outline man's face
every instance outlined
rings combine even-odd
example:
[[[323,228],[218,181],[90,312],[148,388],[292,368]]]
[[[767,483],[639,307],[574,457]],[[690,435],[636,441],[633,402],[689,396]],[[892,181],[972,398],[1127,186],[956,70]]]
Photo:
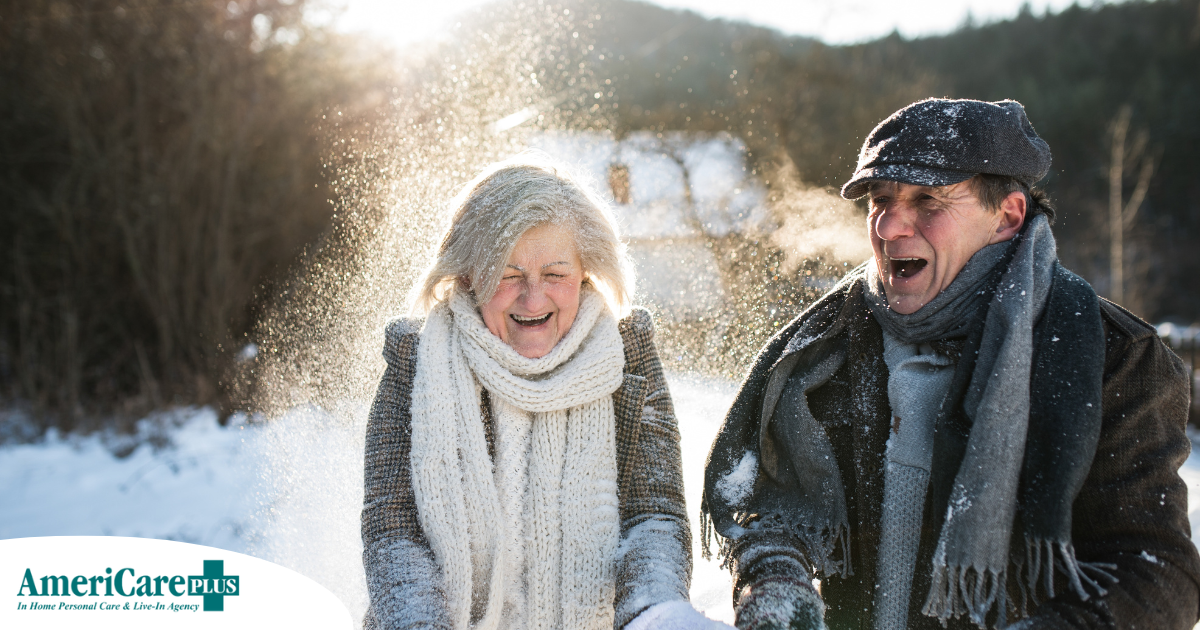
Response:
[[[1007,240],[1015,234],[1024,218],[1024,199],[1021,195],[1020,216],[1013,228],[1008,210],[990,211],[978,199],[967,182],[941,187],[919,186],[894,182],[875,182],[870,189],[869,231],[875,260],[890,308],[899,313],[909,314],[917,311],[947,288],[973,255],[986,245]]]

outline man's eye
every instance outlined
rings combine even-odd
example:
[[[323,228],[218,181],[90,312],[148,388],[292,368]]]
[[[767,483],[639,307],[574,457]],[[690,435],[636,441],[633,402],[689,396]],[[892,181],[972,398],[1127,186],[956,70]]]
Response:
[[[546,273],[544,277],[555,279],[560,279],[565,277],[565,274],[550,273]]]
[[[512,275],[510,276],[506,276],[502,277],[502,281],[511,281],[518,280],[522,279],[522,276],[518,275]]]
[[[887,204],[890,199],[887,197],[879,196],[881,197],[875,197],[871,199],[871,205],[878,207],[881,207]]]

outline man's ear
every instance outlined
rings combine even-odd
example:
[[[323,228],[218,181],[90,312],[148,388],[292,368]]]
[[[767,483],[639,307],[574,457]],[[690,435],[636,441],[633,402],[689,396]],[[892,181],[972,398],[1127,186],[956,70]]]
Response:
[[[1003,200],[998,211],[1000,220],[995,233],[989,241],[989,245],[1010,240],[1017,234],[1023,225],[1027,211],[1026,196],[1022,191],[1014,191]]]

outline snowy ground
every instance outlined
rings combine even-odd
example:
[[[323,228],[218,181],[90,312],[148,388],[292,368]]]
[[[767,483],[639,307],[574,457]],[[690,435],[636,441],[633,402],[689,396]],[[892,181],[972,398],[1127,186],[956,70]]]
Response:
[[[52,535],[111,535],[172,539],[224,548],[272,560],[312,577],[342,598],[358,622],[366,606],[366,595],[361,566],[357,515],[361,504],[362,439],[366,409],[352,406],[327,412],[298,408],[276,423],[250,424],[238,419],[221,428],[212,409],[186,409],[146,419],[136,437],[50,435],[40,443],[0,446],[0,539]],[[714,563],[700,558],[697,516],[705,455],[736,388],[734,383],[674,376],[669,379],[680,422],[687,501],[693,520],[696,559],[692,592],[693,602],[712,617],[732,621],[729,575]],[[1200,527],[1200,455],[1193,453],[1180,473],[1188,485],[1194,540]]]

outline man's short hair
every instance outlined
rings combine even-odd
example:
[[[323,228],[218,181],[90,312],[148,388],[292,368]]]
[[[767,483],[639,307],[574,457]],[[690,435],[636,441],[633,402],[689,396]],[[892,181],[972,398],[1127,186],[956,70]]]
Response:
[[[1004,199],[1014,192],[1023,192],[1026,198],[1026,221],[1038,214],[1044,214],[1052,223],[1055,216],[1055,208],[1045,191],[1038,187],[1027,187],[1014,177],[1002,175],[980,173],[971,178],[967,182],[972,191],[984,207],[993,213],[999,210]]]

